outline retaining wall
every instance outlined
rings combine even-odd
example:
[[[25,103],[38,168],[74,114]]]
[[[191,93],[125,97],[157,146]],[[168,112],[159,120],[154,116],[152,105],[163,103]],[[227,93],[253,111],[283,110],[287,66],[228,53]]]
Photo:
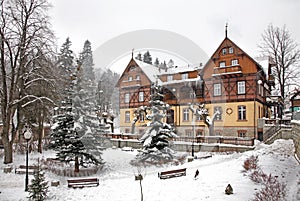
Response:
[[[174,142],[171,146],[170,148],[176,151],[188,152],[192,152],[192,147],[194,147],[194,151],[197,152],[234,152],[242,152],[255,149],[254,148],[254,146],[242,146],[238,145],[218,144],[194,143],[195,144],[193,144],[189,142]],[[142,148],[142,147],[141,143],[140,145],[137,140],[129,140],[115,139],[111,139],[111,141],[112,145],[118,148],[127,147],[131,147],[137,149]]]

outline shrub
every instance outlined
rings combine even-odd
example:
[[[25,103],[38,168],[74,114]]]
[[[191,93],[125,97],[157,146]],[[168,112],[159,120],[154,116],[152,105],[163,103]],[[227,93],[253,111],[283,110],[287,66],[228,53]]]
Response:
[[[251,156],[244,161],[243,167],[245,172],[252,170],[256,170],[258,167],[258,156],[251,155]]]

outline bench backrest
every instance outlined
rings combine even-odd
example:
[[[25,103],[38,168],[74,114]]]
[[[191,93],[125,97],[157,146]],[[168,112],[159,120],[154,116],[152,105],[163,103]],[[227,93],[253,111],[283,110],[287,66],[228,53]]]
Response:
[[[161,175],[165,175],[177,173],[184,172],[186,171],[186,168],[181,169],[173,170],[161,172]]]
[[[38,169],[38,167],[36,166],[30,166],[29,164],[28,169]],[[26,165],[20,165],[19,168],[22,169],[26,169]]]
[[[87,178],[85,179],[73,179],[67,180],[69,184],[70,183],[78,183],[93,182],[98,182],[98,178]]]

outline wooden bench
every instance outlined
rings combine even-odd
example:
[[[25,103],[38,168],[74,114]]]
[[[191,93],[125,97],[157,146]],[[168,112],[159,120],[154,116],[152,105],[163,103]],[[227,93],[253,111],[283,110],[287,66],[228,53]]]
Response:
[[[69,179],[67,180],[68,184],[68,187],[76,188],[91,187],[95,187],[99,185],[99,179],[97,178],[85,178],[83,179]]]
[[[15,168],[15,173],[18,174],[25,174],[26,172],[26,165],[20,165],[19,167]],[[35,173],[37,171],[38,167],[36,166],[30,166],[29,164],[28,169],[28,174],[32,174],[31,175]]]
[[[172,170],[168,171],[164,171],[159,173],[159,178],[162,179],[166,179],[174,177],[186,176],[186,168],[184,168],[182,169]]]

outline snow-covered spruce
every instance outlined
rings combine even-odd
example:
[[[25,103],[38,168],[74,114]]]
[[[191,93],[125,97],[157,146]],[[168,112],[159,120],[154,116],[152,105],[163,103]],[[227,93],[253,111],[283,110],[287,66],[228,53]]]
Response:
[[[172,126],[162,121],[162,119],[166,116],[166,112],[169,108],[169,105],[164,102],[163,99],[162,87],[156,84],[152,84],[151,89],[152,91],[150,105],[149,107],[141,106],[135,113],[136,116],[133,121],[133,127],[132,131],[134,131],[134,126],[137,120],[141,119],[142,114],[149,122],[145,126],[149,127],[145,133],[141,138],[140,141],[143,145],[143,149],[141,151],[130,164],[138,166],[142,164],[145,166],[152,165],[162,165],[167,163],[171,163],[180,164],[180,159],[175,156],[175,152],[170,148],[170,139],[177,137]]]

